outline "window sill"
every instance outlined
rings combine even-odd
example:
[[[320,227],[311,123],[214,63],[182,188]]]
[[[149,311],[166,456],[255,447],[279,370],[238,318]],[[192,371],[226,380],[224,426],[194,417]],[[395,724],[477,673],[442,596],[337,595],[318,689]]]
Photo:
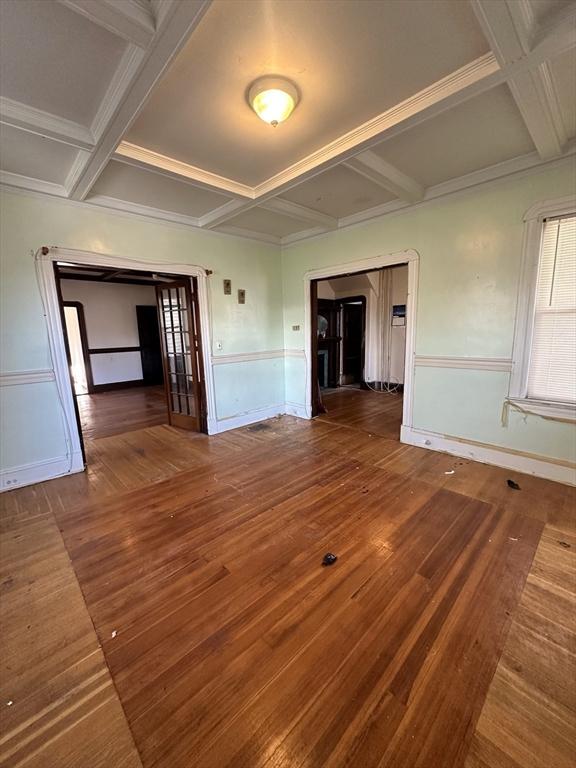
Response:
[[[535,400],[527,398],[508,398],[507,402],[513,407],[521,411],[541,416],[548,419],[554,419],[567,422],[576,422],[576,405],[555,402],[551,401]]]

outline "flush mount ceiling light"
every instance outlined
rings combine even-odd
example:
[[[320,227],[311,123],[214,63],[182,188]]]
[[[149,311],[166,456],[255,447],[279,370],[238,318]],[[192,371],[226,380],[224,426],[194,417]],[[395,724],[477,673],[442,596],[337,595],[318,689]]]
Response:
[[[248,94],[248,101],[250,105],[261,119],[274,127],[288,118],[296,106],[299,100],[298,90],[292,82],[283,78],[273,77],[262,77],[255,81],[250,87]]]

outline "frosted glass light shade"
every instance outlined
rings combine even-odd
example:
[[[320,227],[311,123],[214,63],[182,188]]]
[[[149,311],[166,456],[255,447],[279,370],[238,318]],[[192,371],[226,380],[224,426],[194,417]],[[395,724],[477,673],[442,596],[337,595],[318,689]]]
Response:
[[[248,96],[249,103],[259,117],[265,122],[275,127],[288,118],[298,103],[299,97],[297,89],[290,81],[280,78],[264,77],[254,82],[250,88]]]

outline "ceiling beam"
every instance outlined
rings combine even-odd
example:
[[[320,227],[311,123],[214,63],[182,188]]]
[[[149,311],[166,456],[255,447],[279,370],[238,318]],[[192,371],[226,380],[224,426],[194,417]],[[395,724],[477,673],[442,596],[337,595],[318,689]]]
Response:
[[[567,138],[553,85],[545,62],[541,62],[536,66],[519,71],[508,78],[508,84],[531,137],[541,158],[548,159],[562,155]],[[517,9],[511,13],[511,3],[488,0],[471,0],[472,6],[498,62],[503,69],[529,57],[531,52],[530,47],[534,32],[529,26],[533,21],[529,12],[519,13]]]
[[[331,216],[293,202],[279,198],[270,198],[257,206],[258,207],[280,214],[299,221],[312,223],[325,230],[332,230],[338,228],[338,222],[337,218]]]
[[[134,0],[121,0],[120,2],[112,0],[58,0],[65,6],[87,18],[92,22],[101,26],[132,44],[142,48],[147,48],[152,41],[155,31],[154,17],[145,4]]]
[[[165,11],[156,33],[153,44],[145,51],[129,46],[104,100],[95,121],[97,127],[93,131],[98,138],[97,146],[68,187],[68,195],[74,200],[84,200],[123,137],[143,107],[152,89],[188,40],[209,6],[211,0],[187,0],[183,2],[176,0],[165,0]]]
[[[372,151],[368,150],[347,160],[343,164],[348,168],[373,182],[407,202],[417,202],[423,198],[425,190],[419,182],[404,173]]]
[[[205,214],[198,219],[198,225],[203,228],[212,229],[230,219],[251,208],[256,204],[253,201],[247,202],[243,200],[232,200]]]
[[[79,149],[90,151],[94,146],[94,140],[90,130],[83,125],[4,97],[0,97],[0,123],[12,126],[21,130],[51,139]]]

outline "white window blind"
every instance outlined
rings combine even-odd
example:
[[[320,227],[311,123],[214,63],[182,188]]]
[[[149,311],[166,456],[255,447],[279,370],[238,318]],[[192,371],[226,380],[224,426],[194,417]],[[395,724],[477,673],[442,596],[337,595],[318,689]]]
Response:
[[[576,402],[576,214],[569,216],[544,221],[535,300],[535,311],[528,379],[528,398],[571,403]]]

